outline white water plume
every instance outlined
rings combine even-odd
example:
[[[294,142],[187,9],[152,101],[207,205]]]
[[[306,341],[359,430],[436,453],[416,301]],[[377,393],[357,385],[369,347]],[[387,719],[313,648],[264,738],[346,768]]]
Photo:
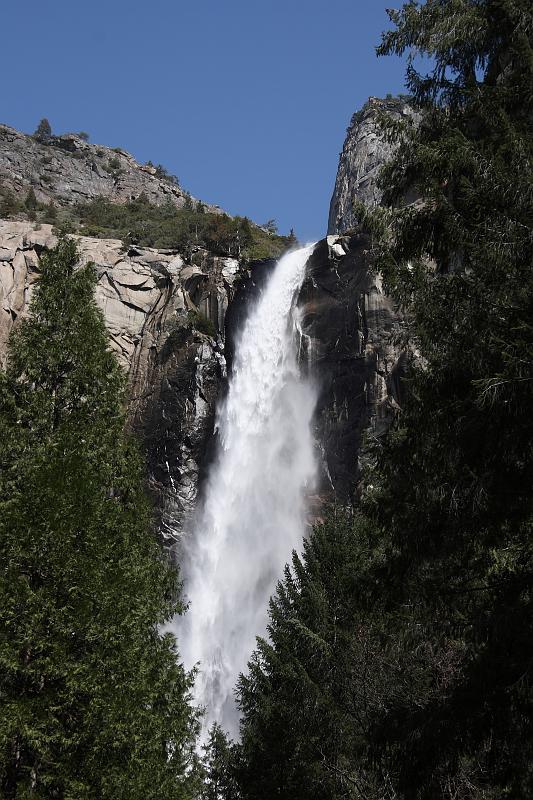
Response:
[[[191,606],[180,624],[179,643],[186,668],[199,664],[194,700],[205,708],[204,733],[216,721],[234,737],[238,732],[238,714],[233,694],[239,674],[244,671],[255,645],[255,637],[266,632],[268,601],[294,548],[301,547],[305,521],[305,493],[311,488],[315,475],[311,422],[316,399],[312,384],[300,375],[297,360],[297,310],[293,306],[305,274],[305,266],[314,245],[284,255],[276,265],[255,306],[251,310],[238,339],[227,396],[216,414],[220,445],[205,486],[204,499],[190,535],[185,539],[183,572],[186,598]]]

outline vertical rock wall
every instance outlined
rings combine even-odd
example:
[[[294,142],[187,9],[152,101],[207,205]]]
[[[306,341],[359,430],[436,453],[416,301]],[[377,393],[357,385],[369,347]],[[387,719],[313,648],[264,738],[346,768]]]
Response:
[[[334,191],[331,199],[328,224],[328,234],[344,233],[356,227],[357,220],[353,210],[354,200],[369,206],[377,205],[381,200],[382,193],[377,184],[377,180],[380,168],[390,159],[396,147],[386,140],[379,123],[380,115],[385,114],[393,119],[406,119],[415,117],[413,110],[407,102],[400,98],[380,99],[371,97],[359,112],[354,114],[348,127],[343,149],[340,155]]]
[[[388,297],[383,293],[380,276],[373,270],[368,251],[368,239],[362,234],[351,236],[329,236],[318,244],[308,266],[308,273],[299,298],[301,315],[302,361],[306,363],[318,382],[319,396],[316,417],[316,437],[321,467],[321,490],[344,501],[353,498],[359,475],[359,461],[363,432],[376,436],[380,436],[389,425],[398,402],[397,377],[402,368],[402,355],[395,342],[404,322]]]

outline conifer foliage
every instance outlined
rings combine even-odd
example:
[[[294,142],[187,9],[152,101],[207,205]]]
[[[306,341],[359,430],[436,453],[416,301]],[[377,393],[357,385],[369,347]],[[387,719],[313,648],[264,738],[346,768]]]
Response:
[[[123,376],[108,345],[103,319],[94,301],[96,275],[91,265],[75,270],[77,255],[74,243],[65,239],[42,258],[42,273],[31,304],[31,314],[11,338],[7,371],[0,375],[1,498],[0,503],[0,777],[2,797],[119,800],[174,800],[190,796],[184,774],[190,770],[196,722],[187,702],[191,679],[179,665],[173,637],[159,633],[161,624],[180,608],[174,574],[164,561],[150,526],[150,510],[143,493],[142,464],[133,442],[124,432]]]
[[[378,601],[370,614],[366,605],[369,570],[378,557],[374,551],[373,528],[363,516],[352,517],[333,510],[326,522],[316,528],[305,543],[302,558],[295,553],[270,604],[269,640],[260,639],[246,676],[241,677],[239,692],[243,720],[240,753],[233,756],[245,798],[283,797],[298,800],[310,798],[374,797],[375,778],[364,764],[367,736],[373,720],[373,711],[383,703],[385,666],[379,662],[382,606]]]
[[[215,723],[210,729],[208,739],[203,748],[203,757],[201,765],[203,782],[199,800],[239,800],[240,792],[236,777],[236,768],[235,757],[236,749],[219,725]]]
[[[385,208],[359,215],[373,233],[376,262],[394,299],[404,308],[409,325],[408,346],[413,356],[407,375],[405,404],[391,431],[376,445],[359,510],[353,520],[333,519],[312,534],[302,560],[295,558],[271,605],[270,642],[261,642],[239,689],[243,713],[240,778],[244,798],[357,798],[361,800],[489,800],[533,797],[533,459],[532,455],[533,355],[533,14],[529,0],[431,0],[408,3],[390,16],[396,28],[383,37],[380,54],[423,53],[431,60],[428,75],[419,74],[411,60],[406,79],[422,122],[392,127],[402,146],[382,175]]]

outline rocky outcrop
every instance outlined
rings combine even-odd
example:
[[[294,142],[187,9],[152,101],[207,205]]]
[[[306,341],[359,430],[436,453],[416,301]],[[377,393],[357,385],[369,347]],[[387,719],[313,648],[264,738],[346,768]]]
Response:
[[[359,234],[352,236],[330,236],[318,243],[308,265],[307,276],[299,296],[301,319],[301,358],[318,382],[319,395],[316,417],[316,436],[322,469],[322,490],[329,490],[342,501],[350,500],[356,488],[363,431],[372,436],[379,436],[386,430],[398,405],[403,357],[395,341],[403,326],[402,318],[383,291],[379,274],[373,270],[366,235]]]
[[[370,206],[378,205],[383,194],[377,184],[377,179],[380,168],[390,159],[395,149],[394,145],[387,141],[379,123],[379,118],[384,112],[393,119],[416,119],[415,113],[409,103],[399,97],[386,99],[370,98],[361,110],[354,114],[351,120],[340,157],[335,186],[330,205],[328,225],[328,234],[344,233],[356,227],[357,219],[353,209],[354,201]]]
[[[97,197],[104,197],[114,202],[126,202],[136,198],[143,193],[152,204],[159,205],[169,201],[180,209],[186,204],[187,195],[172,177],[162,175],[160,170],[151,165],[141,165],[126,151],[89,143],[75,133],[50,137],[44,142],[5,125],[0,125],[0,186],[12,192],[18,198],[24,198],[32,187],[39,202],[47,203],[51,200],[58,206],[89,201]],[[207,210],[216,213],[223,213],[219,206],[205,205]]]
[[[381,203],[382,193],[377,180],[381,168],[393,155],[397,146],[386,138],[380,121],[384,114],[396,121],[407,120],[418,125],[419,115],[405,98],[370,99],[361,110],[353,115],[340,156],[335,186],[330,206],[327,239],[319,243],[310,262],[307,279],[301,292],[302,316],[302,331],[309,359],[320,382],[320,394],[317,421],[317,440],[321,445],[324,480],[339,498],[348,499],[355,491],[364,453],[362,448],[363,436],[378,437],[386,431],[402,400],[402,378],[408,358],[399,343],[405,321],[390,298],[384,294],[381,277],[372,265],[369,239],[359,224],[353,207],[356,202],[372,207]]]
[[[184,519],[193,507],[197,489],[198,474],[211,438],[216,399],[225,376],[223,334],[226,309],[231,298],[239,264],[235,259],[214,256],[205,250],[197,249],[188,263],[179,253],[132,247],[126,250],[121,241],[77,237],[81,263],[94,262],[98,277],[96,299],[103,311],[112,347],[127,373],[130,399],[129,412],[131,424],[143,441],[148,464],[151,488],[156,497],[163,535],[171,539],[178,534]],[[56,239],[50,225],[37,226],[28,222],[0,221],[0,365],[5,363],[7,339],[13,326],[27,314],[32,291],[39,274],[41,253],[56,244]]]

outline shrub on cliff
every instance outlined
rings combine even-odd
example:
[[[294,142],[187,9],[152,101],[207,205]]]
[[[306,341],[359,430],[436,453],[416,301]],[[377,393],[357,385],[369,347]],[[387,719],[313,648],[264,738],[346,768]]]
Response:
[[[31,186],[26,197],[24,203],[25,208],[30,212],[35,212],[39,206],[34,189]]]
[[[9,218],[20,210],[20,204],[16,199],[12,191],[9,189],[0,186],[0,218]]]
[[[212,320],[199,311],[188,311],[188,320],[191,326],[198,331],[214,338],[216,337],[216,329]]]
[[[143,469],[136,447],[124,430],[124,378],[109,347],[102,317],[94,301],[95,273],[91,265],[75,271],[77,256],[74,244],[65,239],[42,258],[42,273],[31,304],[31,315],[11,337],[7,372],[0,374],[0,670],[0,782],[3,798],[97,798],[112,800],[172,800],[189,796],[187,772],[196,723],[187,701],[191,680],[178,663],[174,637],[160,634],[160,626],[182,607],[176,595],[176,575],[167,565],[154,536],[149,507],[143,493]]]
[[[295,237],[271,234],[256,226],[252,226],[247,218],[236,217],[231,218],[225,214],[209,213],[201,203],[194,207],[189,195],[183,209],[177,209],[171,201],[158,206],[150,203],[145,195],[141,194],[138,198],[124,204],[112,203],[105,198],[97,198],[89,203],[79,204],[75,207],[72,219],[73,223],[80,222],[79,232],[85,235],[120,238],[128,244],[173,249],[186,253],[193,247],[203,247],[219,255],[253,259],[277,257],[294,244]]]

